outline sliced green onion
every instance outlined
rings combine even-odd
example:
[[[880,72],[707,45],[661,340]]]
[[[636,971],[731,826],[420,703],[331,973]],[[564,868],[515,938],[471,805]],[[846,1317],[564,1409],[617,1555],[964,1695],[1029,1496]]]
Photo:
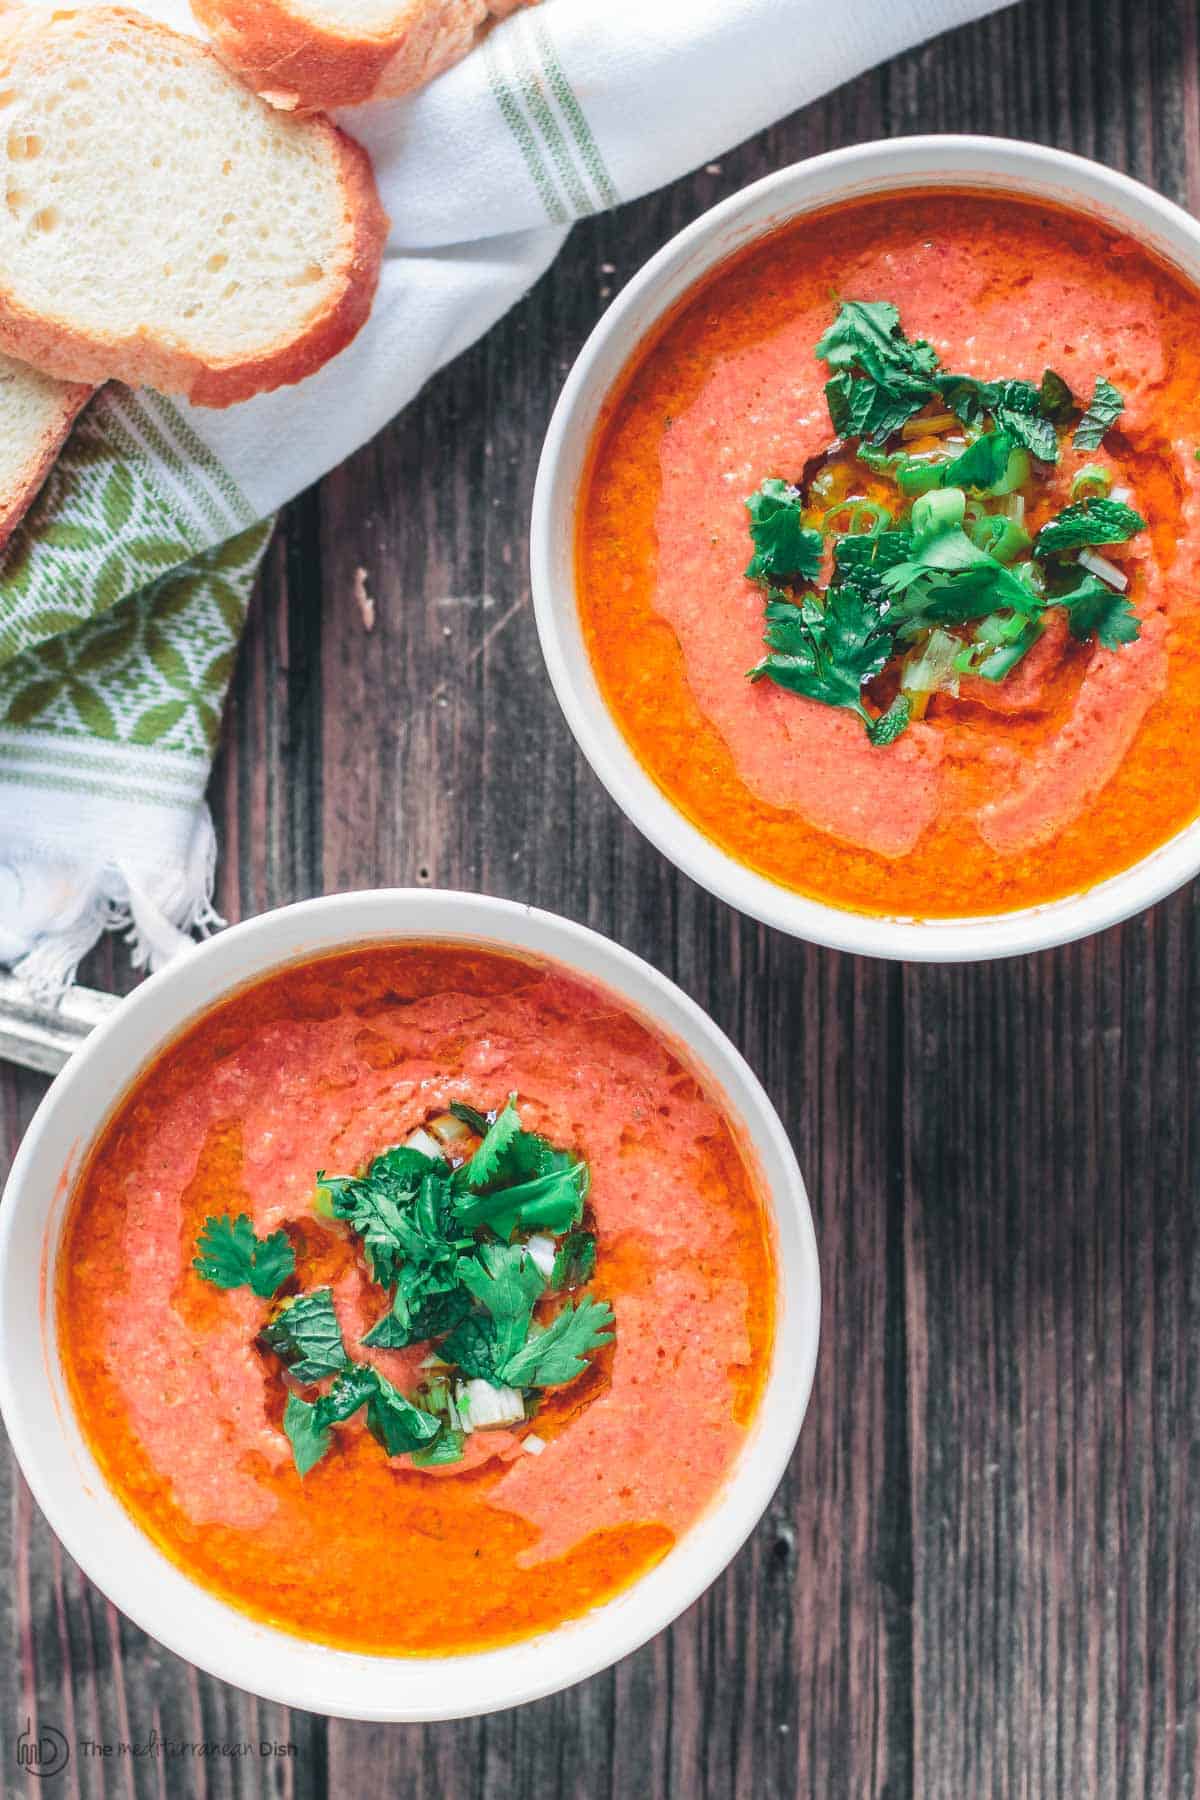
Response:
[[[1128,588],[1129,576],[1108,559],[1094,550],[1085,548],[1078,551],[1078,563],[1115,590],[1123,592]]]
[[[901,667],[900,682],[902,691],[908,694],[930,694],[941,690],[957,695],[958,685],[955,661],[962,647],[960,640],[940,627],[934,627],[920,648],[910,651]]]
[[[966,528],[968,535],[978,548],[1003,563],[1010,564],[1030,549],[1032,540],[1023,527],[1003,513],[985,513],[967,521]]]
[[[891,524],[892,516],[889,510],[881,504],[864,499],[845,501],[827,510],[820,520],[820,529],[828,535],[876,536]],[[843,517],[846,522],[835,528],[833,521]]]
[[[1071,501],[1075,502],[1088,498],[1103,498],[1108,496],[1112,485],[1111,474],[1099,464],[1088,464],[1076,472],[1072,480],[1071,489]]]
[[[525,1409],[523,1397],[517,1389],[504,1385],[495,1385],[482,1378],[473,1378],[456,1386],[455,1401],[459,1416],[464,1426],[471,1431],[501,1428],[524,1421]]]
[[[1009,495],[1022,487],[1030,480],[1031,468],[1029,453],[1023,447],[1015,446],[1010,453],[1004,474],[1000,480],[982,491],[998,496]]]

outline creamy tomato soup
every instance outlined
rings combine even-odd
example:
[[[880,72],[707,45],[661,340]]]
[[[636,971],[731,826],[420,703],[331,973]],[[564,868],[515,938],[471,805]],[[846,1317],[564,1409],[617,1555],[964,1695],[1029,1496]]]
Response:
[[[750,247],[690,294],[628,368],[597,432],[578,516],[578,597],[586,639],[604,696],[637,756],[668,796],[717,844],[772,879],[844,908],[929,917],[1007,910],[1074,892],[1129,866],[1194,818],[1200,804],[1200,745],[1191,720],[1200,667],[1197,565],[1200,530],[1200,298],[1178,277],[1119,231],[1042,204],[941,190],[858,203],[803,220]],[[843,569],[836,535],[879,535],[871,591],[832,596]],[[771,508],[793,507],[786,546]]]
[[[220,1003],[137,1078],[104,1131],[73,1194],[57,1268],[58,1335],[78,1419],[107,1478],[137,1521],[188,1574],[241,1609],[317,1641],[366,1651],[420,1653],[481,1649],[546,1629],[603,1601],[658,1561],[713,1500],[740,1451],[763,1385],[772,1340],[775,1270],[764,1200],[724,1109],[680,1053],[609,993],[559,967],[488,950],[427,944],[365,948],[288,969]]]

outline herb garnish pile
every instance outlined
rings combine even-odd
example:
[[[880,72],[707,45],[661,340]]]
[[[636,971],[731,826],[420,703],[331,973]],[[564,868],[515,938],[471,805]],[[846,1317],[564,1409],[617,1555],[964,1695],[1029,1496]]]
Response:
[[[417,1467],[460,1461],[468,1431],[522,1423],[536,1411],[541,1390],[573,1381],[584,1370],[589,1353],[612,1338],[613,1316],[609,1305],[582,1294],[565,1300],[549,1319],[534,1318],[541,1301],[583,1288],[595,1272],[596,1237],[581,1224],[589,1182],[588,1164],[522,1127],[513,1094],[494,1116],[455,1102],[440,1122],[448,1131],[383,1152],[362,1175],[332,1178],[318,1173],[317,1210],[344,1223],[360,1242],[373,1280],[389,1293],[387,1308],[361,1342],[389,1349],[431,1341],[426,1378],[412,1398],[347,1350],[328,1286],[280,1299],[260,1333],[260,1341],[284,1363],[293,1382],[307,1386],[329,1383],[313,1400],[289,1387],[283,1423],[301,1476],[320,1460],[332,1443],[332,1427],[364,1408],[367,1428],[390,1456],[409,1454]],[[246,1285],[268,1299],[295,1275],[295,1256],[285,1231],[259,1240],[245,1214],[207,1219],[193,1266],[199,1275],[223,1289]],[[466,1144],[472,1152],[455,1159],[455,1149]]]
[[[855,711],[876,746],[894,742],[937,690],[956,694],[962,675],[1002,681],[1039,639],[1049,607],[1065,608],[1073,635],[1115,649],[1139,636],[1140,623],[1125,594],[1127,576],[1092,547],[1127,543],[1146,524],[1098,464],[1078,470],[1070,503],[1031,538],[1023,522],[1034,469],[1059,463],[1066,430],[1076,451],[1094,451],[1123,409],[1123,397],[1103,376],[1085,409],[1060,375],[1047,368],[1039,386],[1020,379],[985,381],[944,371],[930,343],[906,338],[892,303],[849,301],[815,348],[832,372],[825,389],[834,433],[853,453],[863,486],[884,494],[887,503],[851,493],[831,504],[827,470],[802,487],[768,478],[747,501],[754,551],[745,575],[766,590],[766,656],[748,673],[822,703]],[[898,673],[898,692],[878,716],[864,702],[864,689],[888,668]],[[828,565],[826,586],[813,585]]]

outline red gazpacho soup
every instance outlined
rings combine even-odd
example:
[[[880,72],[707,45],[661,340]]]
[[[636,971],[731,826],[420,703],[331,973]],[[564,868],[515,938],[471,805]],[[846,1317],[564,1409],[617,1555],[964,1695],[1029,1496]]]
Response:
[[[79,1421],[105,1476],[133,1517],[185,1572],[241,1610],[317,1642],[373,1653],[430,1654],[479,1650],[543,1631],[602,1603],[651,1568],[714,1500],[739,1455],[764,1384],[772,1344],[776,1275],[769,1209],[737,1128],[684,1053],[607,991],[559,966],[479,946],[372,945],[288,967],[218,1003],[138,1076],[103,1131],[72,1196],[55,1277],[59,1347]]]
[[[1200,294],[1119,229],[1053,206],[990,194],[938,190],[864,200],[804,218],[755,243],[693,289],[634,356],[601,419],[585,476],[578,517],[577,586],[585,639],[605,698],[634,752],[665,794],[717,845],[777,882],[845,909],[931,918],[1009,910],[1077,892],[1131,866],[1200,812],[1200,742],[1190,717],[1200,675]]]

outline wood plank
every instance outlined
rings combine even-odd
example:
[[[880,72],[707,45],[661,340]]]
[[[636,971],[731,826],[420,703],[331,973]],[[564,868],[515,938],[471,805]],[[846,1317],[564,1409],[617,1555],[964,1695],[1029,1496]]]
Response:
[[[1104,937],[1035,958],[972,969],[905,969],[902,1031],[905,1260],[913,1528],[914,1792],[921,1796],[1169,1796],[1196,1792],[1197,1526],[1187,1487],[1197,1456],[1198,1245],[1190,1198],[1195,1186],[1196,899],[1190,891]],[[1198,201],[1196,15],[1190,4],[1092,6],[1020,6],[984,28],[995,53],[969,88],[977,123],[1055,142],[1127,169],[1181,200]],[[889,73],[899,130],[928,115],[922,58],[902,59]]]

